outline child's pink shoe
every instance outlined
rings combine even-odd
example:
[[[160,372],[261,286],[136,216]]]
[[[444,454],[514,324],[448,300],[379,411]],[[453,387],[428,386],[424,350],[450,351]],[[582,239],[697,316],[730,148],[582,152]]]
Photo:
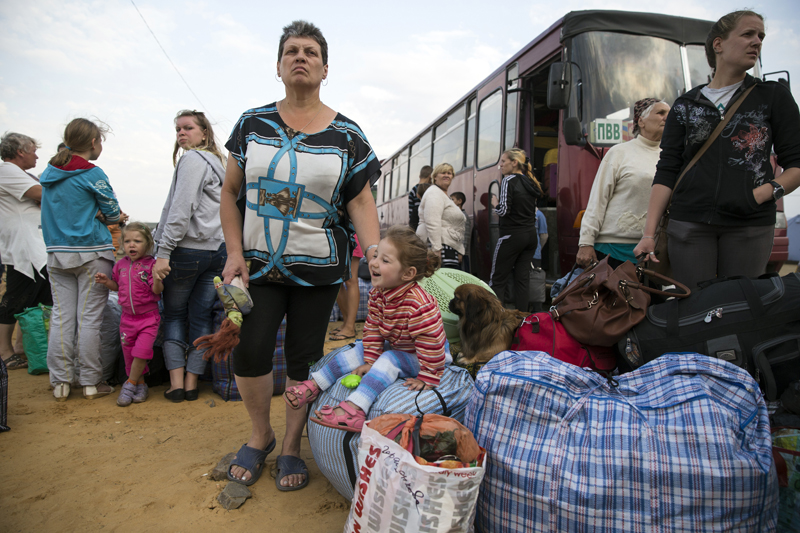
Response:
[[[294,386],[287,388],[283,395],[283,397],[288,406],[295,410],[299,409],[312,402],[319,396],[321,390],[312,379],[301,382]]]
[[[316,423],[324,426],[351,432],[361,432],[366,419],[366,413],[359,409],[353,407],[344,400],[337,406],[345,411],[345,414],[336,414],[333,406],[325,405],[319,410],[315,411],[316,417],[311,417],[310,420]]]

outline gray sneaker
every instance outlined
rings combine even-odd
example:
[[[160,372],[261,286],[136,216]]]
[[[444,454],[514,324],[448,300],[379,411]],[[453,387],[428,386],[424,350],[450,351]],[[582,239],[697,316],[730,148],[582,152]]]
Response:
[[[126,381],[123,385],[117,400],[117,405],[122,407],[126,407],[130,405],[134,401],[136,390],[136,385],[131,384],[130,382]]]
[[[115,392],[115,389],[111,386],[104,382],[101,382],[96,385],[83,387],[83,394],[85,398],[91,400],[105,396]]]
[[[146,383],[140,383],[135,386],[135,393],[133,397],[133,403],[143,403],[147,398],[149,393],[149,389]]]

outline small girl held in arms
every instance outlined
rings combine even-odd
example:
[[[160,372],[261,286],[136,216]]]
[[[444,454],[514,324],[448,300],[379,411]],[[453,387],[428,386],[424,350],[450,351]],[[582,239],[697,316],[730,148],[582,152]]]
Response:
[[[104,286],[113,291],[119,291],[119,301],[122,311],[120,326],[120,337],[128,380],[124,383],[116,404],[124,407],[134,403],[143,403],[148,395],[148,388],[144,381],[143,375],[148,371],[146,361],[153,359],[153,344],[159,329],[160,318],[158,303],[163,287],[163,280],[152,274],[155,259],[152,255],[154,241],[149,227],[142,223],[134,222],[123,228],[123,248],[125,256],[116,263],[110,280],[105,273],[95,273],[95,282]]]
[[[419,286],[418,280],[430,276],[439,268],[441,261],[438,254],[431,252],[411,228],[403,226],[393,226],[379,243],[376,253],[369,263],[373,287],[369,295],[368,314],[363,331],[363,340],[350,350],[342,352],[320,371],[312,373],[311,378],[287,389],[283,397],[290,407],[298,409],[315,400],[321,391],[330,388],[342,375],[351,374],[363,377],[357,389],[336,407],[326,405],[316,411],[312,421],[321,425],[352,432],[360,432],[370,407],[379,394],[399,378],[407,378],[404,384],[411,391],[430,389],[438,386],[445,365],[445,336],[441,314],[436,300]]]

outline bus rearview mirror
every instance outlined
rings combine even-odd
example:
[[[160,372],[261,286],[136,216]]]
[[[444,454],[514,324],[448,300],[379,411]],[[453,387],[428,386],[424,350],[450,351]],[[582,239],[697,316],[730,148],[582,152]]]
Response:
[[[563,129],[563,133],[566,145],[583,145],[585,142],[585,136],[584,136],[581,123],[577,117],[568,117],[564,120]]]
[[[547,101],[547,106],[551,109],[566,109],[569,103],[571,83],[572,79],[572,70],[569,62],[555,62],[550,66],[548,82]]]

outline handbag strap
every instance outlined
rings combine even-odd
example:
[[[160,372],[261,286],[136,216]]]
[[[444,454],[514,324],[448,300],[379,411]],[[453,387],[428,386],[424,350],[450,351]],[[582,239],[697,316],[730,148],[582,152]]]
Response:
[[[686,174],[697,162],[713,143],[730,121],[732,117],[736,112],[741,104],[757,85],[753,83],[730,108],[726,110],[723,120],[716,127],[703,145],[684,169],[679,176],[672,190],[668,204],[667,210],[671,204],[674,193],[682,179]]]

